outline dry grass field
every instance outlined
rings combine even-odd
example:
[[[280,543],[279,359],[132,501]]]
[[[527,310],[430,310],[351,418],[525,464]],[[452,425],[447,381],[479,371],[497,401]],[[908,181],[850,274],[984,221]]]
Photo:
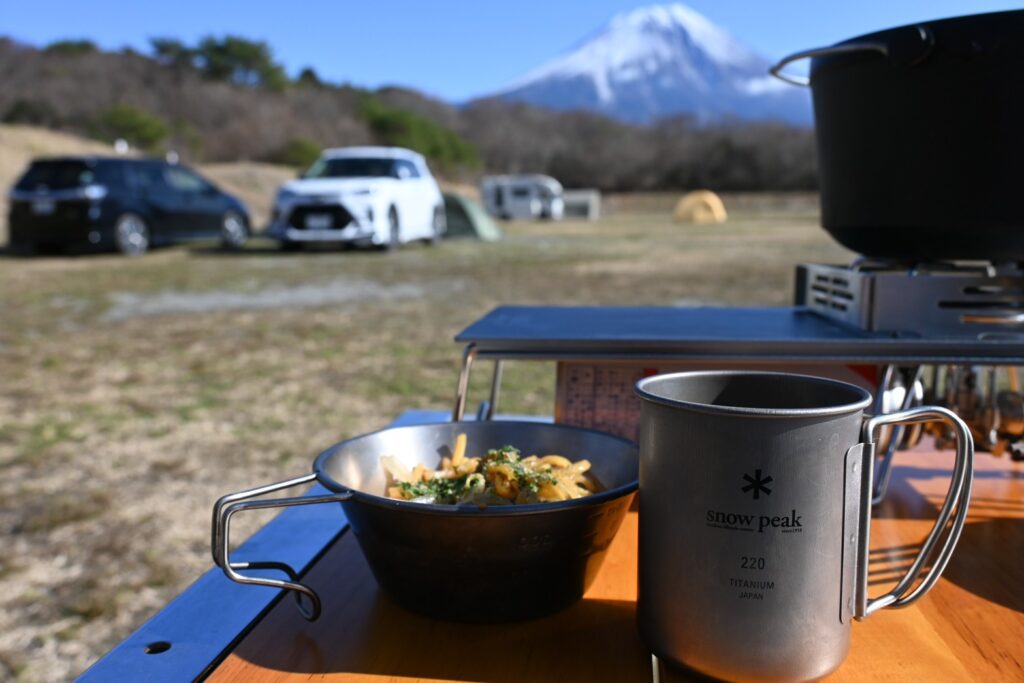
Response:
[[[450,406],[460,350],[450,340],[460,329],[498,304],[786,304],[791,296],[793,264],[803,260],[845,261],[850,257],[818,228],[813,197],[726,197],[732,219],[722,226],[680,226],[667,219],[666,198],[611,198],[608,206],[621,210],[595,223],[509,224],[502,242],[451,241],[435,247],[410,246],[395,254],[337,250],[285,255],[258,239],[243,253],[229,255],[203,245],[162,250],[132,261],[113,255],[19,259],[0,257],[0,532],[0,679],[53,682],[74,676],[210,567],[208,509],[219,494],[303,473],[317,452],[339,439],[379,427],[405,408]],[[503,410],[543,414],[551,410],[554,378],[550,365],[515,363],[507,369]],[[485,373],[478,372],[475,400],[482,398]],[[263,520],[253,517],[241,536]]]

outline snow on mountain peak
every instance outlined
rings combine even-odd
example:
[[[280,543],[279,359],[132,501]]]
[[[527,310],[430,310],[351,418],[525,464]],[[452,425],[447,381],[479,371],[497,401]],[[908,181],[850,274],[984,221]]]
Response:
[[[636,30],[656,30],[664,32],[682,31],[690,35],[695,45],[716,61],[725,64],[743,65],[759,60],[754,54],[725,31],[713,23],[703,15],[689,7],[680,3],[666,5],[651,5],[618,14],[609,22],[607,31],[614,31],[629,28]]]
[[[536,68],[497,93],[500,97],[523,100],[558,109],[592,109],[630,120],[649,120],[677,113],[694,113],[700,118],[737,115],[746,119],[742,112],[733,112],[743,99],[764,98],[794,102],[794,94],[767,77],[768,62],[701,14],[686,5],[676,4],[641,7],[616,15],[604,26],[572,50]],[[768,117],[809,119],[809,108],[803,95],[805,113],[792,117],[785,115]]]

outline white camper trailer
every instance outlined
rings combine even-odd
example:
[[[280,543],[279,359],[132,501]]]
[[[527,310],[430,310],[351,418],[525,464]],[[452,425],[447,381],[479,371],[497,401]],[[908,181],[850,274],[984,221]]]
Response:
[[[524,219],[529,220],[542,219],[561,220],[564,212],[563,189],[560,182],[546,175],[532,174],[521,175],[488,176],[481,179],[480,188],[484,206],[492,216],[504,219]]]

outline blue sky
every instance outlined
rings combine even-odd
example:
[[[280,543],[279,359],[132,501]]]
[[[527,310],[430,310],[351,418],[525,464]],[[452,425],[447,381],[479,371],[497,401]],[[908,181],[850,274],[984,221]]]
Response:
[[[48,0],[44,2],[0,1],[0,33],[38,46],[61,38],[86,37],[106,48],[133,47],[145,50],[150,36],[170,36],[192,41],[203,35],[232,33],[268,41],[291,73],[309,64],[328,80],[373,87],[388,84],[408,85],[444,99],[458,101],[496,89],[580,41],[616,13],[650,3],[615,0],[560,1],[556,0],[520,0],[513,2],[435,0],[267,2],[263,1],[174,0],[159,2],[132,0]],[[982,0],[860,0],[856,2],[797,0],[690,0],[688,4],[770,59],[792,51],[831,43],[863,33],[932,18],[1019,8],[1019,4]]]

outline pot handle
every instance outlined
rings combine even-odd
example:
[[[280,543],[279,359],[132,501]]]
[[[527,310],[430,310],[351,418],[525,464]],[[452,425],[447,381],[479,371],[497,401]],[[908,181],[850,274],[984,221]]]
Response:
[[[793,85],[804,86],[810,85],[810,77],[786,73],[782,71],[787,65],[803,59],[861,52],[876,52],[887,58],[894,57],[904,57],[907,64],[916,64],[922,61],[929,55],[934,44],[934,35],[925,25],[914,26],[916,37],[913,47],[905,55],[902,45],[890,44],[878,41],[845,43],[830,46],[813,48],[787,55],[768,70],[771,75]]]
[[[929,591],[944,571],[961,534],[968,510],[973,480],[974,444],[968,427],[957,415],[948,409],[934,406],[924,406],[908,410],[868,417],[863,424],[862,441],[867,445],[864,469],[865,482],[862,486],[861,517],[861,530],[857,555],[857,591],[854,618],[862,619],[885,607],[904,607],[910,605]],[[940,420],[951,427],[956,437],[956,458],[949,488],[935,523],[912,564],[898,584],[882,596],[870,599],[867,594],[870,520],[875,438],[880,426],[921,423]],[[917,588],[910,589],[934,554],[934,561]],[[944,542],[936,555],[936,546],[952,515],[952,523]]]
[[[840,54],[873,51],[888,57],[888,46],[883,43],[847,43],[832,46],[813,48],[794,53],[785,57],[768,70],[771,75],[781,80],[794,85],[803,86],[810,86],[810,78],[800,75],[783,73],[782,69],[793,62],[810,58]]]
[[[214,563],[221,568],[229,579],[244,584],[260,585],[296,591],[297,606],[303,617],[310,621],[316,620],[321,614],[321,600],[314,590],[301,582],[297,572],[287,563],[272,561],[246,562],[231,562],[229,557],[230,547],[230,520],[235,513],[247,510],[297,506],[346,501],[352,497],[351,491],[317,496],[304,496],[266,500],[249,501],[245,500],[295,486],[314,482],[317,475],[312,474],[239,492],[228,494],[218,499],[213,508],[211,546]],[[237,572],[244,569],[270,569],[283,572],[289,580],[258,577]],[[301,599],[304,594],[309,599],[310,607],[306,608]]]

